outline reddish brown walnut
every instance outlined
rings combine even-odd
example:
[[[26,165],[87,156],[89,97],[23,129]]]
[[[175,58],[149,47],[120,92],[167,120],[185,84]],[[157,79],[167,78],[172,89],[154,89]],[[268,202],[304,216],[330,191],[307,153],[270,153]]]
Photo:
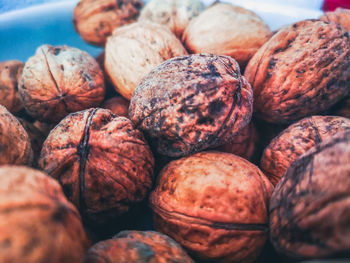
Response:
[[[250,85],[241,74],[237,62],[231,57],[200,54],[175,58],[167,61],[152,70],[140,83],[135,90],[130,103],[129,116],[136,126],[145,131],[153,140],[159,153],[173,157],[186,155],[203,150],[207,148],[221,145],[231,140],[243,128],[250,122],[252,111],[252,91]]]
[[[272,196],[270,206],[270,235],[273,245],[280,253],[297,258],[321,258],[342,255],[348,255],[350,248],[349,224],[350,220],[350,200],[349,196],[350,190],[350,131],[346,131],[315,146],[293,163],[276,187]]]
[[[349,34],[337,24],[317,20],[306,20],[281,29],[258,51],[250,61],[245,72],[245,76],[254,89],[254,106],[257,116],[269,122],[278,123],[289,123],[304,117],[324,111],[345,97],[349,91],[350,79],[350,43]]]
[[[202,152],[170,163],[163,169],[159,176],[157,185],[150,197],[151,206],[154,212],[154,225],[157,230],[166,234],[173,238],[198,258],[211,262],[253,262],[259,254],[267,238],[268,205],[273,188],[270,182],[258,168],[244,159],[228,153],[212,152]]]
[[[107,38],[115,28],[134,22],[135,22],[143,5],[143,0],[138,0],[81,0],[74,9],[74,17],[73,22],[76,30],[85,41],[93,45],[104,46]]]
[[[280,179],[288,169],[292,162],[314,146],[331,137],[338,133],[346,130],[350,130],[350,119],[334,116],[314,116],[305,118],[290,126],[275,138],[271,142],[264,151],[261,161],[260,167],[273,184],[276,185]]]
[[[130,206],[144,199],[152,185],[154,160],[151,152],[141,132],[133,127],[131,121],[123,117],[117,117],[108,110],[95,108],[71,114],[61,121],[50,133],[43,146],[39,162],[39,166],[51,176],[59,180],[67,197],[79,208],[82,215],[88,222],[97,223],[102,223],[113,219],[129,210]]]
[[[321,15],[320,20],[326,21],[329,22],[333,22],[342,26],[345,30],[350,31],[350,11],[349,9],[337,8],[336,10],[331,12],[326,12],[322,17]]]
[[[27,132],[16,118],[4,107],[0,105],[0,161],[0,165],[7,164],[27,165],[30,166],[33,160],[33,154],[31,146],[30,139]]]
[[[24,63],[14,60],[8,61],[0,62],[0,104],[6,107],[10,112],[14,114],[18,112],[23,109],[23,105],[21,101],[20,96],[18,92],[18,83],[20,79],[23,69]]]
[[[103,74],[94,58],[87,53],[78,49],[65,46],[54,47],[49,45],[43,45],[37,49],[36,54],[27,61],[24,67],[19,89],[20,94],[24,105],[29,114],[42,121],[56,123],[70,113],[99,105],[103,101],[105,88],[104,85]]]
[[[82,262],[84,252],[90,244],[85,234],[79,214],[75,207],[66,199],[58,183],[47,175],[40,171],[25,167],[17,166],[1,166],[0,172],[0,262],[24,262],[28,263],[47,262],[53,263],[72,262]]]
[[[108,109],[112,111],[115,115],[119,116],[128,117],[128,110],[130,102],[124,98],[120,96],[118,97],[114,97],[105,101],[102,106],[102,108]]]
[[[117,263],[121,262],[136,263],[146,262],[153,263],[194,263],[190,257],[186,253],[174,240],[163,234],[152,231],[122,231],[112,239],[100,242],[91,247],[88,251],[85,257],[85,263]]]

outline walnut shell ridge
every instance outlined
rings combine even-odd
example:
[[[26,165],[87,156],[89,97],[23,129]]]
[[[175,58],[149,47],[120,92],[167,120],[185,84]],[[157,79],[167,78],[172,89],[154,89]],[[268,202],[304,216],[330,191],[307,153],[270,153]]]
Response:
[[[150,72],[140,83],[136,88],[130,103],[129,112],[129,117],[139,128],[147,133],[152,139],[158,152],[171,157],[183,156],[212,147],[218,146],[230,141],[236,134],[250,122],[252,111],[252,91],[250,85],[241,74],[237,62],[230,57],[207,54],[200,54],[174,58],[163,63]]]
[[[350,11],[349,9],[337,8],[335,11],[327,12],[319,18],[323,21],[332,22],[338,24],[344,28],[345,30],[350,31]]]

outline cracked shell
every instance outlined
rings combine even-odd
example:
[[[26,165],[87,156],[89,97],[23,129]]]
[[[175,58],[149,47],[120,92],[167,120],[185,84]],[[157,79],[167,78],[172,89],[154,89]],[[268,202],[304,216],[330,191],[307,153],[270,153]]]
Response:
[[[66,195],[79,209],[83,218],[89,223],[102,223],[107,222],[128,211],[132,205],[143,200],[152,186],[154,158],[141,132],[135,128],[129,119],[115,116],[109,110],[93,108],[88,110],[71,114],[61,121],[50,133],[43,146],[39,162],[39,166],[51,176],[60,182]]]
[[[321,15],[320,20],[326,21],[329,22],[333,22],[342,26],[345,30],[350,31],[350,11],[349,9],[337,8],[336,10],[331,12],[326,12],[322,17]]]
[[[264,151],[261,161],[260,166],[265,174],[274,185],[276,185],[292,163],[303,154],[316,145],[340,132],[343,132],[350,129],[350,119],[334,116],[311,116],[303,119],[290,126],[275,138],[271,142]]]
[[[100,242],[89,249],[85,257],[85,263],[110,263],[121,262],[136,263],[140,262],[159,263],[194,263],[194,262],[179,245],[171,238],[163,234],[152,231],[122,231],[111,239]]]
[[[257,116],[269,122],[278,123],[290,123],[301,118],[324,111],[345,97],[349,93],[350,75],[350,43],[349,34],[337,24],[317,20],[305,20],[281,29],[266,43],[259,50],[250,61],[245,72],[245,76],[254,89],[254,110]]]
[[[154,225],[156,230],[172,237],[191,253],[202,260],[213,262],[253,262],[259,254],[267,238],[268,206],[273,187],[269,181],[258,168],[244,159],[228,153],[212,152],[203,152],[174,161],[167,165],[160,173],[155,190],[151,193],[150,203],[154,213]]]
[[[29,263],[48,262],[52,263],[73,262],[79,263],[82,262],[83,254],[90,244],[86,236],[79,213],[75,207],[66,199],[59,184],[43,172],[26,167],[18,166],[1,166],[0,172],[0,262],[24,262]]]
[[[39,120],[49,122],[56,123],[70,113],[96,106],[103,102],[105,89],[103,76],[102,72],[94,58],[87,53],[78,49],[65,46],[59,46],[55,47],[48,45],[43,45],[38,48],[34,56],[30,58],[25,64],[19,87],[19,91],[24,105],[29,114],[33,117]]]
[[[350,250],[350,200],[349,196],[350,190],[350,131],[346,131],[314,147],[293,163],[276,187],[272,196],[270,204],[270,237],[274,246],[279,252],[294,258],[321,258],[342,255],[348,255]]]
[[[200,54],[175,58],[164,62],[149,73],[140,83],[135,90],[129,106],[129,117],[136,125],[151,137],[159,153],[172,157],[183,156],[209,148],[221,145],[231,140],[243,128],[250,122],[252,113],[252,90],[250,85],[241,74],[237,62],[230,57],[205,54]]]

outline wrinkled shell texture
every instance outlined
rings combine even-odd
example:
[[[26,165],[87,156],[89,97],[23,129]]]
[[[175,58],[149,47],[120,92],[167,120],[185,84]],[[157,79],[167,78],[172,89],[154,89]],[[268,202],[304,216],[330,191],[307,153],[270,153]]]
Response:
[[[131,121],[123,117],[117,117],[108,110],[95,108],[71,114],[59,123],[50,133],[43,146],[39,163],[40,167],[51,176],[59,180],[67,197],[78,207],[82,215],[88,222],[97,223],[103,223],[112,219],[129,210],[131,205],[144,199],[152,185],[154,160],[151,152],[141,132],[135,129]]]
[[[49,45],[43,45],[38,48],[34,56],[28,59],[24,67],[19,89],[20,94],[26,109],[30,115],[37,119],[49,122],[57,122],[70,113],[96,106],[97,106],[103,101],[105,88],[104,85],[103,74],[96,61],[87,53],[78,49],[65,46],[54,47]]]
[[[245,76],[254,89],[254,106],[257,116],[269,122],[278,123],[289,123],[293,121],[325,110],[346,96],[349,91],[350,73],[350,43],[349,34],[338,25],[316,20],[306,20],[281,29],[258,51],[250,61],[245,72]]]
[[[8,61],[0,62],[0,104],[4,106],[12,113],[16,113],[23,109],[23,105],[21,101],[20,96],[18,92],[18,83],[20,79],[23,69],[24,63],[14,60]]]
[[[313,116],[305,118],[290,126],[275,138],[272,141],[265,149],[262,157],[260,167],[273,184],[276,185],[280,179],[288,169],[292,162],[299,158],[304,153],[316,145],[340,132],[350,130],[350,119],[334,116]]]
[[[135,263],[145,262],[152,263],[194,263],[190,257],[186,253],[174,240],[163,234],[152,231],[122,231],[112,239],[100,242],[91,247],[87,253],[85,259],[84,263],[118,263],[122,262]]]
[[[143,5],[143,1],[141,0],[81,0],[74,9],[73,20],[76,30],[85,41],[93,45],[104,46],[108,36],[110,36],[115,28],[135,22]]]
[[[128,117],[128,110],[130,102],[124,98],[120,96],[121,97],[114,97],[105,101],[102,106],[102,108],[108,109],[114,114],[118,116],[127,117]]]
[[[211,147],[215,147],[229,141],[243,128],[250,122],[252,111],[252,90],[250,85],[240,73],[238,65],[234,59],[226,56],[221,56],[200,54],[175,58],[167,61],[157,67],[148,74],[136,88],[130,103],[129,116],[136,126],[143,130],[154,139],[158,152],[164,155],[175,157],[187,155]]]
[[[197,257],[212,262],[254,262],[267,238],[268,204],[273,189],[271,184],[261,171],[255,166],[244,159],[228,153],[212,152],[203,152],[174,161],[167,165],[159,175],[157,185],[150,197],[151,206],[154,212],[154,225],[157,230],[166,234],[173,238]]]
[[[331,12],[326,12],[322,17],[321,15],[320,20],[326,21],[329,22],[333,22],[342,26],[345,30],[350,31],[350,10],[341,8],[337,8],[335,11]]]
[[[205,9],[205,5],[199,0],[150,0],[142,10],[138,21],[150,21],[165,25],[180,39],[182,35],[189,23],[193,18],[197,16]]]
[[[279,252],[298,258],[328,257],[346,253],[348,255],[350,248],[350,200],[349,196],[350,188],[350,132],[348,131],[336,136],[313,148],[295,162],[289,169],[275,189],[270,204],[270,229],[271,241]]]
[[[89,244],[82,225],[79,214],[75,207],[67,201],[58,183],[54,180],[42,172],[30,168],[17,166],[2,166],[0,169],[0,229],[0,262],[24,262],[28,263],[47,262],[53,263],[70,262],[82,262],[83,255]]]
[[[241,67],[245,66],[249,60],[256,52],[271,36],[271,32],[269,28],[263,21],[263,20],[254,13],[246,9],[228,4],[216,4],[211,7],[192,20],[184,32],[182,40],[187,49],[192,53],[211,53],[219,55],[227,55],[232,57],[237,60]]]
[[[250,123],[250,124],[246,126],[234,137],[232,142],[227,143],[215,149],[218,151],[220,151],[234,154],[239,156],[248,160],[252,160],[253,159],[257,149],[258,139],[259,141],[259,136],[255,126],[253,122]]]
[[[0,165],[4,164],[31,165],[33,160],[33,153],[31,147],[30,139],[26,131],[17,119],[4,107],[0,105],[0,161]]]
[[[114,31],[112,36],[108,39],[105,50],[105,69],[116,88],[117,91],[127,99],[130,100],[133,92],[135,88],[142,78],[154,68],[163,62],[173,57],[186,55],[187,52],[181,43],[169,29],[162,25],[149,22],[140,22],[119,28]]]

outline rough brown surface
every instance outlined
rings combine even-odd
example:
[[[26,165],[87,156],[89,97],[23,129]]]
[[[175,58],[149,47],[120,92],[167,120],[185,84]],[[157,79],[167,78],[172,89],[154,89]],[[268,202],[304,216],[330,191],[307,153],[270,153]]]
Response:
[[[31,165],[33,160],[33,153],[31,147],[30,139],[27,132],[16,118],[4,107],[0,105],[0,161],[0,165],[7,164],[27,165]]]
[[[0,172],[0,261],[8,263],[17,262],[35,263],[42,262],[58,263],[67,262],[82,262],[84,252],[87,248],[89,244],[84,231],[79,214],[75,207],[66,199],[58,183],[47,175],[40,171],[25,167],[17,166],[1,166]]]
[[[194,263],[190,257],[186,253],[174,240],[163,234],[152,231],[122,231],[112,239],[100,242],[91,247],[87,253],[85,259],[84,263],[119,263],[123,262],[132,263],[140,263],[144,262],[153,263]]]
[[[270,232],[271,240],[277,250],[282,253],[296,258],[318,258],[336,256],[340,254],[349,256],[350,246],[350,200],[349,196],[350,190],[350,131],[346,131],[314,147],[293,163],[275,189],[270,204]]]
[[[350,11],[349,9],[337,8],[336,10],[331,12],[326,12],[322,17],[321,15],[320,20],[326,21],[329,22],[333,22],[342,26],[345,30],[350,31]]]
[[[252,91],[250,85],[241,75],[237,62],[231,57],[200,54],[175,58],[167,61],[152,70],[142,81],[135,90],[130,103],[129,116],[136,126],[145,131],[154,141],[159,153],[169,156],[182,156],[203,150],[210,147],[215,147],[229,141],[243,128],[250,122],[252,111]]]
[[[128,117],[128,110],[130,102],[124,98],[120,96],[118,97],[114,97],[107,100],[103,103],[102,108],[108,109],[112,111],[115,115],[124,117]]]
[[[18,83],[20,79],[24,64],[25,63],[15,60],[0,62],[0,104],[6,107],[10,112],[14,114],[18,112],[23,109],[23,105],[21,101],[20,96],[18,92]]]
[[[150,0],[145,6],[142,10],[138,21],[150,21],[165,25],[179,38],[181,39],[183,33],[186,28],[191,20],[198,15],[205,9],[205,5],[203,4],[201,0]]]
[[[43,146],[39,162],[39,166],[51,176],[59,180],[67,197],[78,207],[84,219],[93,223],[104,223],[128,211],[131,205],[144,199],[152,185],[154,158],[141,132],[135,129],[131,121],[123,117],[117,117],[108,110],[95,108],[71,114],[59,123],[50,133]]]
[[[103,74],[94,58],[87,53],[78,49],[65,46],[59,46],[55,47],[48,45],[43,45],[36,50],[36,54],[25,63],[22,76],[19,87],[19,91],[23,102],[26,109],[30,115],[37,119],[48,122],[56,123],[70,113],[99,105],[103,101],[105,88],[104,85]]]
[[[81,0],[74,9],[73,18],[74,16],[73,22],[76,30],[85,41],[91,44],[102,46],[106,44],[107,37],[111,35],[113,30],[121,26],[135,22],[143,5],[143,0],[137,0]]]
[[[157,185],[150,197],[151,206],[154,212],[154,225],[157,230],[172,237],[197,257],[210,262],[253,262],[259,254],[267,238],[268,204],[273,188],[270,182],[258,168],[244,159],[228,153],[212,152],[203,152],[174,161],[169,164],[164,168],[159,176]]]
[[[253,12],[243,8],[229,4],[220,3],[212,6],[207,9],[197,17],[190,22],[183,35],[182,41],[190,53],[211,53],[219,55],[227,55],[235,58],[242,68],[247,64],[249,60],[264,43],[269,39],[272,34],[268,26],[264,23],[262,19]]]
[[[315,20],[306,20],[281,29],[258,51],[250,61],[245,72],[245,76],[254,89],[254,108],[257,116],[269,122],[280,123],[288,123],[306,116],[322,112],[346,96],[349,91],[350,75],[350,43],[349,34],[337,24]]]
[[[173,57],[186,55],[187,53],[181,42],[166,26],[155,23],[143,21],[119,28],[114,31],[112,36],[108,39],[105,50],[105,69],[117,91],[119,93],[127,99],[130,100],[135,88],[144,76],[161,63]]]
[[[261,168],[273,184],[276,185],[280,179],[288,169],[292,162],[299,158],[303,154],[314,146],[331,137],[338,133],[346,130],[350,130],[350,119],[334,116],[314,116],[305,118],[290,126],[274,139],[272,141],[266,148],[263,154],[260,165]]]

